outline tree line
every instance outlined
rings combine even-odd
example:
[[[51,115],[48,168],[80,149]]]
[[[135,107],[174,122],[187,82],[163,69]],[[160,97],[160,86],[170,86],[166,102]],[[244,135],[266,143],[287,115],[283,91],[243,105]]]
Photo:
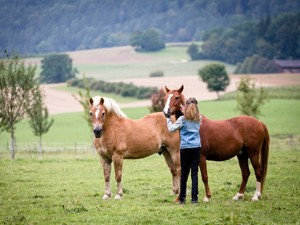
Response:
[[[194,44],[189,47],[188,53],[193,60],[204,59],[211,59],[218,60],[233,64],[244,61],[248,57],[247,65],[257,61],[257,57],[262,57],[260,61],[262,65],[268,63],[270,64],[265,68],[266,72],[276,72],[276,65],[271,65],[266,59],[271,60],[275,58],[280,59],[300,59],[300,12],[290,13],[282,14],[274,18],[268,17],[261,19],[258,23],[250,22],[246,22],[227,28],[219,28],[204,34],[204,43],[200,47]],[[242,66],[240,64],[238,70],[241,70]],[[255,55],[257,55],[255,58],[249,58]]]
[[[300,1],[263,0],[265,1],[249,0],[151,0],[147,1],[133,0],[117,0],[113,1],[107,0],[96,1],[92,0],[62,1],[53,0],[23,1],[12,0],[10,1],[1,1],[0,13],[2,18],[0,22],[0,49],[14,50],[23,55],[27,54],[62,52],[77,50],[125,45],[129,44],[131,34],[139,31],[143,32],[154,27],[162,36],[163,42],[175,42],[200,41],[206,38],[205,33],[219,27],[225,28],[246,21],[256,21],[268,15],[272,18],[286,12],[294,12],[300,9]],[[248,37],[239,37],[246,41]]]

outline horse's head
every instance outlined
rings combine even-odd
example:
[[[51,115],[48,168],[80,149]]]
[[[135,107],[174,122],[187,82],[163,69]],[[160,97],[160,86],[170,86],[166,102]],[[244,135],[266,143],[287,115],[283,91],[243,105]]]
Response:
[[[178,90],[172,90],[168,89],[165,85],[166,96],[165,94],[165,106],[163,111],[166,116],[169,116],[179,112],[181,112],[181,105],[185,105],[183,104],[185,103],[184,96],[181,94],[184,88],[183,84]]]
[[[102,136],[104,119],[105,119],[105,115],[106,111],[104,105],[104,98],[99,98],[101,99],[95,98],[90,98],[90,115],[93,126],[93,131],[96,138],[100,138]]]

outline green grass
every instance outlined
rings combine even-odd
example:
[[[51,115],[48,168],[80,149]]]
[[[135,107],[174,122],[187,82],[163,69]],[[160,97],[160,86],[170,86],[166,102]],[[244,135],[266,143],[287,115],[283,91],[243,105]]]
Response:
[[[300,86],[287,86],[283,87],[265,87],[264,89],[267,91],[269,100],[270,99],[300,99]],[[236,98],[236,92],[234,91],[235,92],[231,92],[224,94],[222,97],[221,95],[221,100],[232,100]]]
[[[188,224],[299,224],[300,190],[299,169],[300,151],[286,149],[282,150],[274,149],[270,153],[268,173],[262,200],[258,202],[251,202],[251,198],[255,190],[255,179],[252,172],[249,180],[244,201],[236,202],[230,199],[237,193],[241,178],[238,163],[236,159],[223,162],[208,162],[208,171],[212,197],[211,202],[207,203],[200,202],[198,206],[192,205],[188,202],[183,208],[173,203],[174,196],[170,196],[171,184],[171,176],[162,156],[156,155],[141,160],[124,160],[123,181],[124,194],[123,199],[119,201],[112,199],[102,200],[104,189],[103,173],[97,155],[89,153],[85,154],[74,153],[68,154],[62,153],[56,154],[50,153],[44,154],[42,161],[28,157],[28,154],[22,154],[15,161],[0,159],[0,171],[1,175],[0,188],[0,224]],[[199,180],[199,198],[202,199],[204,195],[204,190],[201,180]],[[114,194],[116,191],[116,185],[113,177],[111,183]],[[187,186],[190,188],[190,179]]]

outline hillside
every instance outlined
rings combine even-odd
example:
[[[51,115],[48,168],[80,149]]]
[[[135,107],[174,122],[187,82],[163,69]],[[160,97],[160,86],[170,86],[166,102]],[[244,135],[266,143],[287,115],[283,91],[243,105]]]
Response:
[[[221,27],[227,27],[245,21],[256,21],[267,16],[273,17],[285,12],[296,11],[300,9],[300,2],[291,0],[286,1],[276,0],[266,0],[262,1],[252,0],[193,0],[189,1],[183,0],[154,0],[146,1],[134,0],[96,1],[92,0],[60,1],[55,0],[39,1],[26,0],[22,1],[14,0],[9,1],[0,0],[0,12],[1,16],[0,25],[1,29],[0,38],[0,50],[16,51],[22,54],[29,54],[70,51],[114,46],[127,45],[130,34],[135,31],[154,28],[159,31],[166,42],[187,41],[197,41],[202,39],[205,32]]]

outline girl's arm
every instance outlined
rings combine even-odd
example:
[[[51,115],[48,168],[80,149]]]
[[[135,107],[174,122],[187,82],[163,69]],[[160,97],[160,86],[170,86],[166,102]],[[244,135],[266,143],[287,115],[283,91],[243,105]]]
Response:
[[[174,124],[173,124],[171,119],[169,118],[167,118],[167,126],[169,131],[172,132],[173,132],[181,128],[183,123],[183,116],[180,116],[175,122]]]

